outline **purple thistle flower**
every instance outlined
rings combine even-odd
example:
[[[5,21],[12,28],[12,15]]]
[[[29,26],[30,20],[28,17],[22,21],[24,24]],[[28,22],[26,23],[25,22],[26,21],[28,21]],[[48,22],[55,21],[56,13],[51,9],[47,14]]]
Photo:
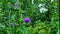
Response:
[[[17,7],[19,7],[21,5],[17,3],[16,6]]]
[[[11,21],[10,26],[14,26],[14,23],[12,22]]]
[[[31,21],[29,17],[25,17],[27,18],[24,18],[24,22],[28,23],[29,22]]]
[[[10,8],[14,7],[14,4],[9,5],[12,7]]]

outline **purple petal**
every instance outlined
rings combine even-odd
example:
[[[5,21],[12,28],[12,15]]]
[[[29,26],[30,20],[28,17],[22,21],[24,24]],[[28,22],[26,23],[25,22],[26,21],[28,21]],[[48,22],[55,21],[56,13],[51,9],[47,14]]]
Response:
[[[30,22],[30,18],[26,17],[24,20],[24,22]]]

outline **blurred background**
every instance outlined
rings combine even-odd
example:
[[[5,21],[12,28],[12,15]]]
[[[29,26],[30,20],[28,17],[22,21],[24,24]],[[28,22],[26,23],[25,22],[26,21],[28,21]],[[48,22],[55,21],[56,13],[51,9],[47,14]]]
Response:
[[[59,34],[60,29],[59,28],[59,0],[0,0],[0,34]]]

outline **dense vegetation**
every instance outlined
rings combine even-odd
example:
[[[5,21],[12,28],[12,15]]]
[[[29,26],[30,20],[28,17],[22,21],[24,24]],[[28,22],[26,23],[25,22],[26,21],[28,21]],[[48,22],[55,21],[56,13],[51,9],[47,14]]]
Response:
[[[59,10],[58,12],[59,8],[58,10],[59,5],[58,7],[59,3],[58,5],[59,1],[57,0],[0,0],[0,34],[59,34]]]

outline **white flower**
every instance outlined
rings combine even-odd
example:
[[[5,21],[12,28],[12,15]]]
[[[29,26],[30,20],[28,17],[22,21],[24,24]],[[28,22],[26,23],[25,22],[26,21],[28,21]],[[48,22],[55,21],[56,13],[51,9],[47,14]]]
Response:
[[[34,4],[34,0],[32,0],[32,4]]]
[[[41,8],[40,9],[40,13],[44,13],[49,10],[43,7]]]
[[[43,6],[44,8],[45,4],[40,4],[37,6],[42,7]]]
[[[51,0],[50,3],[51,3],[55,0]]]

